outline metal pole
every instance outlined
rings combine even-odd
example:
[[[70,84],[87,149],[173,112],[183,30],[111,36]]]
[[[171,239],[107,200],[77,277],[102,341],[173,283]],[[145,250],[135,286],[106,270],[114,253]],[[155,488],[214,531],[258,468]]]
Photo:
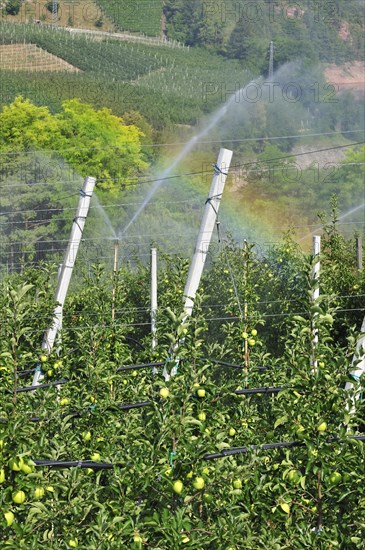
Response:
[[[119,246],[119,239],[114,240],[114,261],[113,268],[114,278],[113,282],[112,299],[112,321],[116,320],[115,319],[115,275],[117,271],[118,256]]]
[[[269,72],[268,77],[270,81],[273,79],[274,69],[274,44],[272,40],[270,43],[269,62]]]
[[[358,271],[361,271],[363,268],[363,250],[362,239],[361,237],[357,237],[356,240],[356,249],[357,267]]]
[[[217,162],[214,166],[214,173],[208,197],[205,204],[205,209],[198,236],[184,291],[185,300],[184,305],[185,317],[182,323],[192,314],[195,299],[203,271],[208,252],[211,239],[216,222],[224,188],[233,153],[232,151],[222,148],[221,147]],[[173,367],[170,375],[165,367],[163,373],[166,381],[170,380],[170,376],[176,374],[177,367]]]
[[[320,293],[319,286],[320,263],[321,236],[313,236],[313,259],[314,263],[312,273],[312,280],[314,284],[312,292],[312,304],[316,303],[319,297]],[[312,368],[312,372],[315,373],[317,372],[318,362],[316,358],[316,349],[318,345],[319,337],[318,332],[318,328],[313,328],[312,335],[313,333],[312,346],[312,357],[311,362]],[[317,317],[318,313],[314,313],[313,318]]]
[[[57,10],[58,6],[57,0],[53,0],[52,9],[52,15],[53,23],[55,26],[57,25],[58,9]]]
[[[70,237],[62,266],[62,270],[60,276],[55,296],[55,301],[57,305],[54,310],[54,317],[52,326],[45,332],[42,344],[42,350],[48,354],[50,353],[53,347],[57,333],[60,328],[62,313],[62,309],[65,301],[73,270],[89,207],[96,180],[91,177],[87,177],[84,181],[83,189],[80,192],[80,198]],[[38,384],[42,374],[40,365],[38,365],[34,375],[32,385],[34,386]]]
[[[153,353],[155,349],[157,344],[157,309],[158,305],[157,300],[157,249],[152,247],[151,250],[151,293],[150,297],[151,303],[151,327],[152,341],[151,345]]]

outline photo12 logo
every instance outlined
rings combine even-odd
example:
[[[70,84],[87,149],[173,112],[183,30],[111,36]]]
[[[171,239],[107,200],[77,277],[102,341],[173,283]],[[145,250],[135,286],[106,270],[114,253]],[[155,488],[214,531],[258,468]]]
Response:
[[[338,103],[338,97],[337,99],[338,86],[330,83],[322,84],[316,82],[307,88],[296,82],[278,82],[269,81],[265,82],[251,82],[244,86],[236,82],[233,87],[224,82],[204,82],[202,85],[202,94],[203,100],[206,104],[210,100],[214,100],[220,103],[226,103],[234,100],[235,103],[257,103],[262,100],[268,103],[273,103],[277,100],[283,100],[289,103],[295,103],[300,102],[306,95],[313,103]]]
[[[218,20],[222,23],[237,23],[241,21],[254,22],[268,22],[273,23],[284,20],[289,21],[295,21],[304,19],[305,17],[310,21],[317,23],[322,22],[336,22],[341,15],[340,10],[340,5],[334,1],[318,0],[313,0],[308,3],[302,4],[298,2],[282,2],[278,0],[266,1],[239,0],[235,2],[231,2],[227,0],[223,1],[205,0],[202,4],[202,14],[204,18]]]

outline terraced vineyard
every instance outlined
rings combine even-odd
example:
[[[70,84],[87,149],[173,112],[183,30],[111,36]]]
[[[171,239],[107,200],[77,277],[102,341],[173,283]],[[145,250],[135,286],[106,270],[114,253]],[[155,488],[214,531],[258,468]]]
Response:
[[[35,44],[9,44],[7,45],[0,45],[0,70],[17,71],[32,71],[62,72],[64,71],[77,73],[81,70],[62,59],[42,49]]]
[[[19,48],[18,44],[33,44],[79,70],[79,74],[57,77],[56,72],[50,81],[46,75],[38,75],[36,82],[32,77],[16,74],[8,64],[2,68],[2,104],[13,100],[17,89],[35,102],[39,102],[39,97],[54,110],[58,109],[63,99],[78,97],[97,106],[107,105],[118,115],[133,109],[140,111],[157,128],[167,123],[191,123],[223,101],[220,94],[206,96],[205,91],[207,85],[212,82],[221,86],[224,81],[228,89],[235,89],[237,81],[243,84],[251,77],[237,61],[228,61],[202,50],[190,50],[186,48],[179,48],[122,41],[116,39],[85,34],[77,35],[61,29],[41,28],[37,25],[23,25],[0,23],[0,29],[3,45]]]
[[[97,4],[99,5],[103,12],[116,26],[120,30],[125,30],[145,33],[150,36],[157,36],[161,34],[162,10],[163,4],[162,0],[97,0]]]

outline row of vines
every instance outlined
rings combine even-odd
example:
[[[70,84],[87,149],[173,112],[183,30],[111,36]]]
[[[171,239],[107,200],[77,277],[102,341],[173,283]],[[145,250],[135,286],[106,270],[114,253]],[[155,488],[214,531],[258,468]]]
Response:
[[[41,351],[42,336],[52,317],[55,269],[43,266],[10,276],[1,286],[0,401],[0,547],[36,549],[43,543],[47,548],[114,549],[126,548],[255,549],[331,548],[362,549],[365,536],[364,442],[350,437],[362,432],[363,406],[360,400],[354,414],[348,414],[353,393],[344,391],[364,311],[365,275],[356,269],[353,243],[342,238],[333,222],[326,224],[321,260],[320,299],[311,303],[313,258],[302,253],[288,235],[280,245],[260,255],[248,242],[241,247],[226,240],[207,268],[191,321],[182,323],[182,296],[189,263],[174,256],[159,256],[158,345],[151,351],[149,299],[149,267],[134,261],[111,276],[101,265],[80,265],[64,312],[62,337],[49,357]],[[34,370],[41,363],[45,386],[28,393]],[[251,445],[297,441],[297,446],[267,450],[253,449]],[[313,327],[319,330],[319,342],[315,352],[318,368],[311,367]],[[244,393],[258,387],[280,387],[279,393]],[[167,382],[161,372],[177,366],[177,373]],[[110,318],[113,303],[116,319]]]

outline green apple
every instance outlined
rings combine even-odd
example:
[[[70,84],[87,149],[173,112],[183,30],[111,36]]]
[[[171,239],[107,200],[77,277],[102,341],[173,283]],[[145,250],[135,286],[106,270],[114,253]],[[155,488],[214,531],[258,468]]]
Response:
[[[134,543],[141,545],[143,541],[143,539],[138,535],[134,535],[133,539]]]
[[[166,399],[169,395],[170,393],[168,388],[161,388],[159,394],[161,398]]]
[[[47,376],[51,377],[53,374],[53,370],[52,369],[48,369],[47,372]]]
[[[12,498],[13,502],[17,504],[23,504],[26,498],[24,491],[20,490],[14,493],[13,492]]]
[[[232,426],[229,430],[229,436],[233,437],[236,433],[236,431]]]
[[[243,339],[247,339],[248,337],[248,333],[244,331],[242,333],[242,337]]]
[[[291,483],[296,484],[300,481],[301,477],[301,473],[297,470],[293,470],[295,469],[291,470],[290,470],[288,474],[288,479]]]
[[[4,483],[5,479],[5,471],[6,470],[2,469],[0,471],[0,484]]]
[[[318,364],[320,368],[324,368],[325,364],[324,362],[319,362]]]
[[[206,413],[202,411],[202,413],[201,411],[198,415],[198,419],[203,422],[206,420]]]
[[[203,478],[201,477],[196,477],[194,481],[193,480],[193,485],[195,489],[200,490],[204,488],[205,484],[205,482]]]
[[[329,480],[332,486],[333,485],[337,485],[341,482],[342,478],[342,477],[341,473],[336,471],[331,474]]]
[[[304,426],[300,425],[297,429],[296,432],[297,437],[298,435],[298,439],[304,439],[305,435],[305,430]]]
[[[44,496],[45,492],[46,491],[42,488],[44,487],[36,487],[35,491],[34,492],[34,496],[37,500],[42,498]]]
[[[248,343],[252,348],[256,343],[255,339],[251,338],[249,340],[248,338]]]
[[[13,512],[9,511],[7,512],[5,512],[4,515],[8,528],[9,527],[11,526],[15,518]]]
[[[89,431],[82,433],[82,437],[83,441],[87,442],[90,441],[91,437],[91,432]]]
[[[48,356],[43,354],[40,356],[40,360],[42,363],[47,362],[48,358]]]
[[[234,479],[232,482],[232,484],[235,490],[236,489],[242,489],[242,481],[239,479]]]
[[[92,456],[91,454],[91,460],[94,461],[99,461],[101,457],[101,455],[97,452],[95,452],[95,454],[94,452]]]
[[[203,496],[203,500],[208,504],[212,503],[214,498],[213,495],[212,495],[208,493],[204,493]]]
[[[251,334],[254,338],[255,337],[257,336],[257,330],[256,329],[252,329]]]
[[[12,458],[8,461],[8,465],[11,470],[16,471],[20,471],[24,463],[23,459],[20,457],[19,457],[16,459]]]
[[[173,484],[173,491],[178,494],[181,494],[184,488],[184,486],[181,480],[176,480]]]
[[[32,466],[29,464],[23,463],[21,467],[21,471],[26,474],[29,474],[33,472],[34,470],[34,466]]]
[[[71,401],[67,398],[62,398],[59,403],[61,406],[65,406],[69,404],[70,402]]]
[[[193,471],[190,471],[186,476],[187,479],[191,479],[193,476]]]
[[[327,429],[327,424],[326,422],[322,422],[317,428],[318,432],[322,433],[326,431]]]
[[[206,391],[203,389],[198,389],[197,391],[197,395],[202,398],[205,397]]]

